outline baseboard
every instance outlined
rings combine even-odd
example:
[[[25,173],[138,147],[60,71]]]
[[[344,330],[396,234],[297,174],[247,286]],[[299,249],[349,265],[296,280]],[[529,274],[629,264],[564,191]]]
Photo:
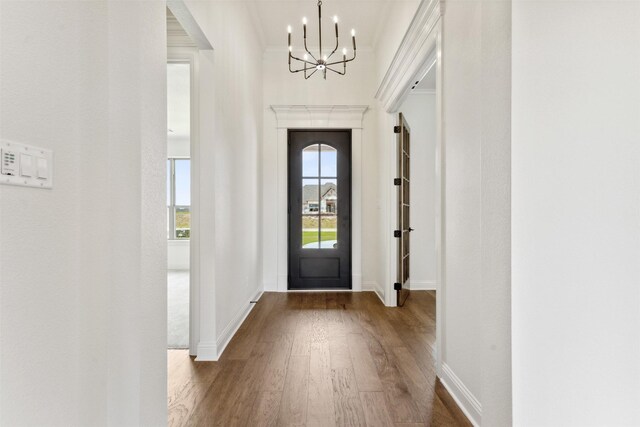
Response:
[[[362,285],[362,290],[365,291],[371,291],[375,293],[384,305],[384,301],[382,288],[376,283],[378,282],[369,281],[367,282],[363,282]]]
[[[474,426],[476,427],[480,426],[480,423],[482,411],[481,403],[470,391],[446,363],[442,363],[442,377],[439,379],[463,412]]]
[[[233,337],[246,318],[254,307],[256,305],[249,302],[252,301],[258,301],[263,293],[263,289],[259,288],[256,291],[247,302],[246,306],[242,307],[237,313],[233,320],[228,324],[218,338],[216,344],[218,352],[217,356],[218,360]]]
[[[431,280],[427,281],[419,280],[413,280],[412,278],[411,283],[411,290],[436,290],[436,281]]]
[[[202,361],[218,361],[218,355],[217,346],[215,342],[200,342],[197,347],[197,356],[195,360],[199,362]]]

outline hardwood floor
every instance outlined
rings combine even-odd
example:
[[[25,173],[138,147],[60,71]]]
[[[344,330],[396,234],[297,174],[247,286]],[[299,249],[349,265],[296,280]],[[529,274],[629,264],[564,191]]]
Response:
[[[435,293],[428,291],[413,291],[404,308],[386,308],[374,293],[265,293],[237,332],[218,362],[194,362],[186,350],[168,350],[169,381],[168,386],[169,426],[175,426],[372,426],[414,427],[425,426],[471,426],[443,386],[437,381],[434,366],[435,324]]]

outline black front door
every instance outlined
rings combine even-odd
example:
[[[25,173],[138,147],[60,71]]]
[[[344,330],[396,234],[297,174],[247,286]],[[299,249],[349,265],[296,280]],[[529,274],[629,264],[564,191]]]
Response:
[[[289,250],[289,289],[351,289],[351,130],[289,130],[288,136],[289,146],[288,154]]]

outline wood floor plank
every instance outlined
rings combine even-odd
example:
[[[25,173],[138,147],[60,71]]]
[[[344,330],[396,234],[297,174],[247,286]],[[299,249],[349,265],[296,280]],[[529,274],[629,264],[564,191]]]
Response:
[[[307,420],[307,427],[331,427],[335,426],[333,387],[331,379],[330,353],[328,344],[322,345],[313,345],[310,351],[310,365],[309,378]]]
[[[264,372],[269,360],[274,343],[264,342],[257,342],[243,369],[243,374],[236,386],[240,391],[235,399],[219,418],[218,422],[224,425],[248,425],[249,408],[253,406],[255,401],[260,393],[261,386],[264,379]]]
[[[186,350],[170,350],[167,357],[169,373],[168,384],[169,426],[256,426],[305,425],[310,427],[365,426],[423,427],[428,426],[467,426],[471,425],[444,387],[435,378],[435,296],[428,292],[413,292],[403,308],[388,308],[371,292],[354,293],[334,292],[299,293],[272,293],[266,292],[247,317],[227,347],[219,362],[195,362]]]
[[[438,379],[435,386],[436,399],[434,401],[434,418],[431,423],[434,425],[448,425],[443,422],[449,422],[450,418],[455,423],[451,425],[466,427],[471,427],[472,425],[461,410],[457,405],[452,397],[440,381]]]
[[[195,412],[204,397],[209,385],[202,383],[191,382],[184,385],[184,387],[179,391],[168,405],[168,425],[170,427],[187,425],[189,419]]]
[[[292,345],[291,356],[309,356],[310,352],[311,335],[313,330],[313,317],[311,313],[305,312],[300,314],[300,318],[297,323]]]
[[[289,361],[285,384],[280,405],[277,424],[279,426],[305,426],[307,417],[309,366],[309,356],[292,356]]]
[[[367,427],[393,427],[394,425],[389,414],[386,404],[384,393],[380,392],[360,392],[360,396],[365,416]]]
[[[376,391],[383,391],[383,387],[378,375],[375,365],[367,344],[361,334],[349,334],[347,337],[348,346],[350,353],[351,359],[355,374],[359,391],[363,392]]]
[[[233,403],[238,399],[242,390],[237,386],[240,382],[246,362],[241,360],[233,360],[222,364],[219,374],[200,402],[193,413],[189,418],[185,425],[198,426],[205,426],[220,425],[218,422],[224,415],[227,408],[231,407]]]
[[[428,419],[426,411],[424,411],[410,392],[410,388],[406,381],[404,376],[396,364],[394,356],[391,351],[387,351],[380,341],[374,337],[368,336],[368,342],[369,348],[374,360],[379,377],[383,385],[385,396],[391,416],[394,422],[426,422]]]
[[[260,392],[255,401],[248,419],[249,421],[248,425],[259,427],[273,427],[277,425],[277,421],[282,394],[280,391],[263,391],[265,392]]]
[[[262,391],[282,391],[284,387],[288,362],[290,357],[293,340],[293,334],[282,334],[279,339],[275,342],[273,351],[264,372],[261,387]]]

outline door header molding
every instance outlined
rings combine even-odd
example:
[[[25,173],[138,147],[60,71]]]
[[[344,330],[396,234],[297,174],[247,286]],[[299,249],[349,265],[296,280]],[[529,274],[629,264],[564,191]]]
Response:
[[[270,105],[276,116],[278,129],[313,128],[359,129],[363,129],[363,121],[364,115],[369,108],[367,105]]]

